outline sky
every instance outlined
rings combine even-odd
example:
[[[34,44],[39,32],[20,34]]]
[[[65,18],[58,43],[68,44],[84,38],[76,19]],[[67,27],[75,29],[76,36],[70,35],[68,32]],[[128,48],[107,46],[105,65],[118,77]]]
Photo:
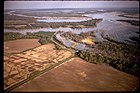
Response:
[[[107,7],[105,8],[114,7],[139,7],[139,1],[5,1],[4,4],[4,10],[9,9],[42,9],[57,8],[96,8]]]

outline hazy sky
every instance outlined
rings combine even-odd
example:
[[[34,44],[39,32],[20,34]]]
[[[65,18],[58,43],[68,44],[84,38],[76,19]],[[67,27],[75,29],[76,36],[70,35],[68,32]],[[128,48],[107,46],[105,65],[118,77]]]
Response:
[[[93,8],[98,7],[96,8],[103,7],[107,7],[105,8],[112,7],[139,7],[139,1],[5,1],[4,4],[4,9],[40,9],[55,8]]]

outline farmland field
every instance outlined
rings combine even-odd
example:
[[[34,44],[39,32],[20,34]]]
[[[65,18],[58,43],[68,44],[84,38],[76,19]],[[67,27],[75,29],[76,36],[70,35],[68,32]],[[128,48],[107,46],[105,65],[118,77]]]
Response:
[[[61,62],[66,59],[72,56],[72,53],[70,51],[66,50],[54,50],[55,46],[55,45],[51,43],[49,44],[43,45],[32,49],[21,53],[13,54],[9,54],[5,53],[4,58],[4,89],[6,89],[15,85],[16,84],[29,78],[32,76],[37,75],[35,74],[36,72],[38,73],[44,70],[57,63]]]
[[[9,1],[5,3],[4,10],[4,54],[3,58],[4,60],[4,90],[9,91],[16,90],[16,88],[19,92],[23,84],[23,91],[27,91],[31,89],[39,91],[58,91],[68,90],[71,91],[113,91],[111,90],[120,91],[133,91],[138,90],[139,86],[138,85],[140,69],[139,65],[140,61],[139,52],[140,37],[139,26],[139,6],[129,6],[123,7],[118,4],[114,4],[115,6],[108,6],[94,7],[96,6],[88,7],[91,5],[95,5],[88,1],[89,6],[83,7],[78,7],[82,5],[86,5],[86,3],[76,5],[70,4],[74,1],[67,3],[71,6],[66,6],[65,1],[60,3],[65,3],[64,6],[51,6],[54,5],[58,5],[54,2],[48,3],[44,2],[42,6],[39,4],[40,0],[33,8],[29,3],[17,6],[13,4],[13,9],[12,5],[8,4]],[[134,4],[130,1],[128,5]],[[40,78],[42,77],[44,81]]]
[[[31,48],[37,47],[37,46],[41,45],[38,41],[40,40],[38,39],[19,39],[17,40],[4,42],[4,52],[9,53],[14,53],[21,52],[25,50],[27,50]]]
[[[116,92],[124,91],[128,91],[135,90],[135,86],[136,88],[138,85],[138,78],[135,77],[125,73],[119,71],[115,69],[108,65],[104,64],[95,64],[89,63],[79,58],[77,58],[75,57],[54,69],[53,69],[47,73],[45,73],[39,77],[32,80],[30,82],[23,85],[11,91],[14,92],[38,92],[36,91],[45,92],[43,91],[48,92],[48,91],[55,92],[62,92],[60,91],[67,92],[81,92],[79,91],[88,92],[94,91],[101,92],[105,92],[118,91]]]

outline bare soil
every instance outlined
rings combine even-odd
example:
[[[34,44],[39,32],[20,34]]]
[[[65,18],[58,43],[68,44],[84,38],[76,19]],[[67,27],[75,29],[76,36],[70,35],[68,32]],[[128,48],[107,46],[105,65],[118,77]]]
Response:
[[[95,64],[89,63],[79,58],[74,58],[69,61],[62,64],[48,72],[47,72],[20,86],[13,90],[11,91],[26,92],[41,92],[45,91],[45,92],[49,91],[54,92],[64,92],[69,91],[74,92],[99,91],[131,91],[135,90],[138,86],[139,84],[139,80],[138,78],[134,76],[117,70],[105,64]]]
[[[72,56],[72,53],[70,51],[66,50],[53,50],[55,49],[55,45],[52,43],[48,43],[50,44],[42,45],[40,46],[30,50],[24,52],[8,55],[4,55],[4,88],[5,90],[9,88],[9,87],[13,87],[13,86],[21,81],[26,80],[24,79],[30,78],[30,75],[35,75],[35,73],[33,72],[37,71],[39,72],[50,67],[52,65],[62,61]]]
[[[20,40],[16,40],[4,42],[4,52],[9,53],[13,53],[22,52],[22,51],[30,49],[35,47],[41,45],[38,41],[38,39],[18,39]]]

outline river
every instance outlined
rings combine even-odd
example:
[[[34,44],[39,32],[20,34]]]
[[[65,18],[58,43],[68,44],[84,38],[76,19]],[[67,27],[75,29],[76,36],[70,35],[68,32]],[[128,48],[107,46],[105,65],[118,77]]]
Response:
[[[78,29],[66,28],[61,27],[57,28],[45,28],[35,29],[19,30],[14,30],[4,29],[4,32],[19,32],[25,34],[27,33],[25,32],[30,32],[47,31],[52,32],[61,31],[66,32],[70,31],[74,33],[80,34],[82,32],[86,32],[96,30],[96,38],[98,41],[102,41],[104,40],[101,35],[104,30],[105,34],[104,32],[105,36],[106,34],[111,38],[120,42],[129,43],[134,41],[130,40],[130,37],[139,37],[139,36],[136,32],[140,31],[139,30],[139,26],[136,26],[132,25],[129,23],[117,21],[118,20],[135,20],[139,21],[139,18],[133,18],[118,16],[123,14],[125,13],[115,12],[106,12],[104,13],[98,13],[94,14],[96,13],[88,14],[84,14],[82,15],[89,18],[98,19],[103,19],[99,24],[98,22],[97,27],[93,28],[82,28]],[[59,21],[63,21],[68,22],[73,21],[75,20],[64,19],[66,20],[59,19],[61,20],[57,19],[59,20],[52,20],[53,22],[56,21],[56,22]],[[39,21],[49,22],[50,20],[46,21],[48,20],[41,20]],[[28,17],[25,15],[24,15],[16,14],[20,16],[24,16]],[[36,16],[32,16],[30,17],[34,17],[38,18]]]
[[[110,13],[105,13],[93,14],[83,15],[85,16],[92,17],[94,20],[95,18],[98,19],[102,18],[103,19],[102,22],[99,23],[95,29],[99,29],[97,30],[101,29],[105,31],[106,31],[107,34],[112,38],[118,41],[123,42],[131,41],[129,38],[134,36],[138,37],[139,36],[136,32],[140,31],[139,30],[139,26],[135,26],[125,22],[116,21],[119,20],[135,20],[139,21],[139,19],[137,18],[129,18],[117,16],[121,14],[122,13],[112,12],[108,12]],[[95,34],[98,35],[99,37],[99,34]]]

